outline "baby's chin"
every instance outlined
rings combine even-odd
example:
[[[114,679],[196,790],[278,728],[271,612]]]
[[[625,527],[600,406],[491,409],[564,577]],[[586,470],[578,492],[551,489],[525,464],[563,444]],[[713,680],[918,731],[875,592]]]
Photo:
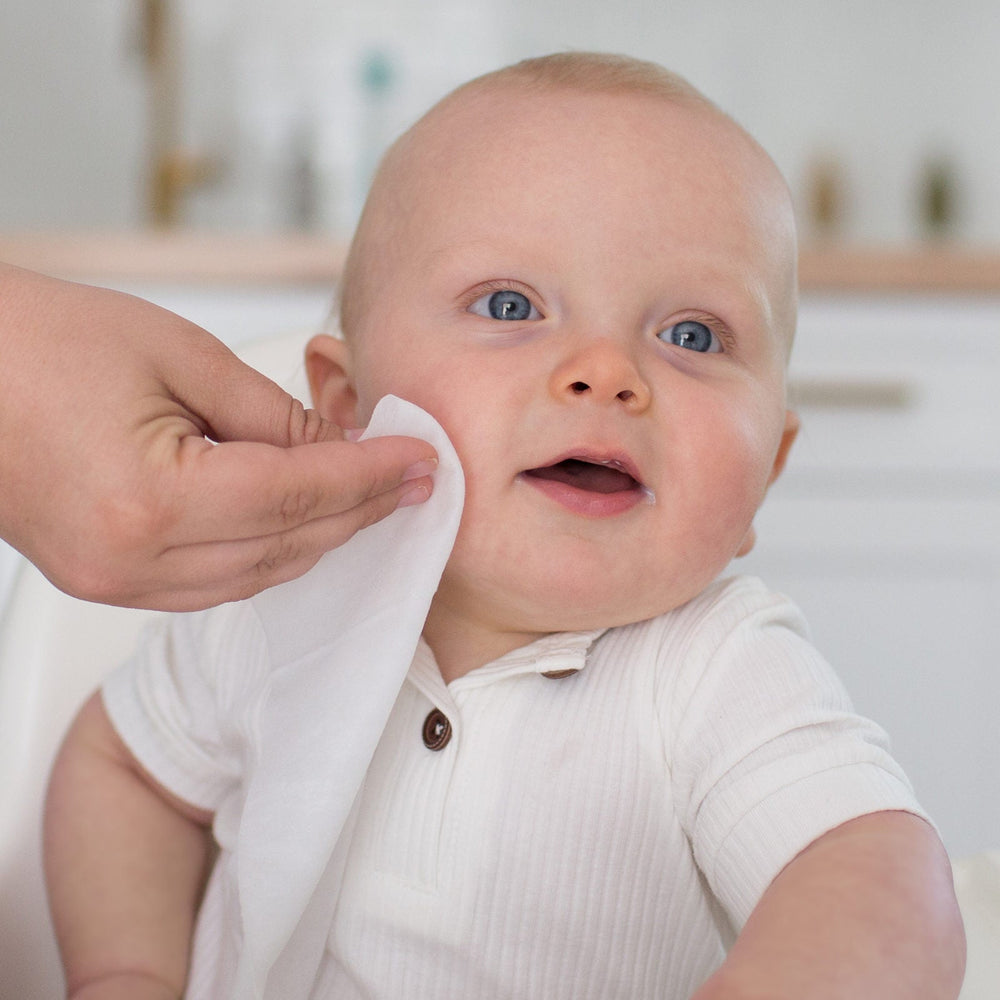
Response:
[[[611,602],[584,610],[578,609],[552,609],[551,613],[538,616],[538,631],[546,633],[563,632],[577,632],[621,627],[652,619],[676,609],[696,595],[691,594],[667,601],[633,604],[623,607]]]
[[[671,556],[654,552],[650,541],[639,552],[634,544],[592,544],[588,539],[576,546],[570,538],[562,545],[519,546],[517,551],[498,553],[461,544],[462,534],[446,569],[438,592],[439,604],[460,619],[498,626],[500,632],[527,635],[585,631],[629,625],[671,612],[696,597],[724,570],[733,556],[721,544],[710,553],[686,551]]]

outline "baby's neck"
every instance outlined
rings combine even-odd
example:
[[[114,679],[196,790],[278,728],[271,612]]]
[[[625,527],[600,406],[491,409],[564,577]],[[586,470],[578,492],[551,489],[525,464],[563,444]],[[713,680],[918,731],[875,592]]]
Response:
[[[432,607],[424,626],[423,637],[432,651],[444,681],[448,683],[515,650],[524,646],[540,637],[540,633],[514,631],[491,627],[485,623],[454,614],[436,601]]]

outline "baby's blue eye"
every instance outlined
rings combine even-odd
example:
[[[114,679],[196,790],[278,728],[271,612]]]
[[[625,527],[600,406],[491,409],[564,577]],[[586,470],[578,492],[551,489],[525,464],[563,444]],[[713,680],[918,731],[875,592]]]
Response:
[[[706,324],[692,320],[686,320],[675,324],[662,331],[658,336],[666,342],[686,349],[704,353],[713,353],[721,351],[721,345],[713,332]]]
[[[469,308],[471,312],[481,316],[498,320],[519,321],[537,319],[541,316],[527,297],[521,293],[510,289],[505,289],[485,295],[475,301]]]

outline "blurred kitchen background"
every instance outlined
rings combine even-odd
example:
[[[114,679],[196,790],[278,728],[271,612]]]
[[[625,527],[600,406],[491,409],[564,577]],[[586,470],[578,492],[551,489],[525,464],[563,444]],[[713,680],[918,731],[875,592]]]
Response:
[[[326,322],[338,268],[374,164],[386,144],[440,95],[471,76],[525,56],[567,48],[617,50],[657,60],[684,74],[752,131],[776,159],[792,186],[803,232],[801,312],[789,388],[804,425],[789,465],[758,517],[759,546],[738,568],[759,572],[802,604],[818,644],[844,678],[858,707],[881,722],[955,858],[1000,848],[1000,195],[1000,2],[994,0],[170,0],[0,0],[0,260],[141,294],[205,326],[278,379],[301,379],[301,342]],[[64,721],[129,644],[142,614],[72,602],[0,544],[0,896],[0,996],[56,996],[58,973],[41,887],[38,817],[45,774]],[[279,333],[292,337],[280,349],[249,346]]]
[[[326,317],[339,261],[374,164],[385,145],[441,94],[471,76],[525,56],[566,48],[600,48],[649,57],[682,72],[751,130],[772,153],[793,187],[803,232],[801,316],[790,387],[805,424],[788,469],[759,516],[759,546],[745,565],[797,597],[811,621],[817,641],[845,678],[858,706],[882,722],[955,855],[1000,847],[1000,406],[1000,2],[990,0],[353,0],[5,0],[0,5],[0,259],[139,293],[197,321],[233,345],[288,331],[319,329]]]
[[[683,73],[750,129],[774,155],[796,192],[806,234],[869,243],[898,243],[943,236],[971,243],[1000,243],[1000,59],[1000,5],[994,0],[838,0],[615,0],[355,0],[339,3],[296,0],[4,0],[0,17],[0,230],[106,228],[129,229],[155,224],[242,231],[309,229],[343,237],[355,218],[372,165],[387,142],[446,90],[473,75],[521,57],[569,47],[617,50],[655,59]]]

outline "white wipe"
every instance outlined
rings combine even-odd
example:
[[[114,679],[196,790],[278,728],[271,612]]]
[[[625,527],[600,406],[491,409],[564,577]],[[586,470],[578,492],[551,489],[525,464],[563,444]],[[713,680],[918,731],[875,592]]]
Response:
[[[350,833],[352,807],[417,646],[429,607],[454,543],[464,501],[464,480],[458,458],[440,425],[419,407],[391,396],[380,401],[363,438],[402,434],[427,440],[437,449],[439,459],[432,496],[423,504],[402,508],[327,554],[305,576],[257,595],[252,602],[266,635],[272,668],[271,685],[261,721],[261,754],[247,792],[238,848],[239,886],[245,940],[235,995],[293,999],[307,995],[330,925]]]

